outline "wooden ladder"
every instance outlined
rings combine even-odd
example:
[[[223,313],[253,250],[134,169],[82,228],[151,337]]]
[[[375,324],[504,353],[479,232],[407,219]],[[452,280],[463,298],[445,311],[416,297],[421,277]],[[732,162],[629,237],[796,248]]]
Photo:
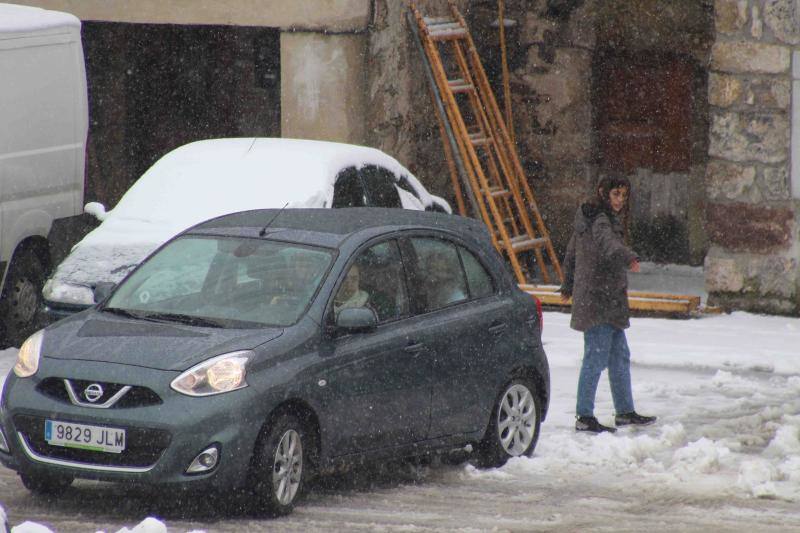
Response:
[[[465,21],[452,0],[448,0],[452,17],[436,18],[422,17],[414,1],[410,1],[411,25],[422,49],[443,141],[460,214],[467,217],[467,203],[471,206],[474,216],[480,216],[487,226],[496,249],[507,256],[518,282],[522,284],[534,283],[535,269],[537,265],[544,283],[551,283],[551,275],[545,262],[545,252],[557,279],[554,282],[563,282],[563,273],[513,142],[510,136]],[[529,255],[533,252],[536,264]]]

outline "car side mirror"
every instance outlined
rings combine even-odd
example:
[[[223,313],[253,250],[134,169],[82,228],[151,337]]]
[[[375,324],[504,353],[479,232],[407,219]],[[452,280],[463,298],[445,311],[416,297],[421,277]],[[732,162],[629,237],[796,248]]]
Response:
[[[104,301],[110,295],[114,288],[115,288],[116,284],[112,282],[98,282],[94,288],[93,295],[94,303],[98,303]]]
[[[336,318],[336,328],[341,331],[350,333],[355,332],[364,332],[372,330],[377,326],[378,320],[377,316],[373,310],[367,307],[353,307],[351,308],[345,308],[340,310]]]

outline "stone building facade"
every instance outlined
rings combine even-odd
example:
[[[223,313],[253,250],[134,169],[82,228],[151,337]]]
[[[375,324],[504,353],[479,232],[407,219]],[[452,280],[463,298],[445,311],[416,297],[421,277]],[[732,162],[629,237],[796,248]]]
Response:
[[[706,284],[715,301],[728,307],[797,314],[800,309],[798,287],[798,200],[800,196],[800,169],[798,163],[800,83],[800,13],[797,3],[791,0],[717,0],[715,4],[716,39],[712,51],[709,76],[710,127],[709,162],[706,172],[707,226],[711,246],[705,260]]]
[[[603,174],[624,174],[633,182],[630,241],[646,260],[704,266],[710,302],[724,307],[793,314],[800,314],[798,208],[800,190],[800,72],[800,7],[792,0],[505,0],[516,138],[521,158],[558,251],[564,251],[575,208]],[[228,43],[214,60],[219,68],[203,73],[186,66],[185,79],[212,87],[198,99],[232,95],[213,105],[240,114],[222,133],[312,138],[361,143],[381,148],[409,167],[433,192],[452,198],[439,135],[421,61],[407,22],[404,0],[18,0],[23,3],[72,12],[102,30],[120,31],[120,40],[130,40],[144,24],[157,33],[166,26],[186,27],[191,41],[203,41],[199,27],[212,26],[221,34],[216,43]],[[133,99],[140,104],[98,115],[107,127],[101,138],[118,146],[96,164],[96,175],[88,178],[101,186],[109,175],[129,184],[137,176],[115,162],[125,157],[126,130],[146,135],[150,123],[122,130],[148,99]],[[489,72],[497,81],[499,72],[497,0],[458,0]],[[276,53],[279,60],[262,67],[262,86],[279,79],[274,98],[260,90],[258,70],[253,81],[251,61]],[[133,98],[111,77],[96,80],[114,102]],[[417,4],[428,16],[447,13],[447,0],[418,0]],[[157,157],[181,136],[174,130],[148,149]],[[217,78],[226,72],[237,72],[236,79],[221,84]],[[203,135],[211,130],[200,128],[190,134]],[[104,199],[112,204],[119,190]],[[168,107],[150,114],[169,114]]]

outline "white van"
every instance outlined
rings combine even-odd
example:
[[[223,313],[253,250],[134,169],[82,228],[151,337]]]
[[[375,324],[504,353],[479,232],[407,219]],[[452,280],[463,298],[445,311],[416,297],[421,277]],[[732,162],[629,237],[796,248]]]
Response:
[[[54,221],[82,213],[88,114],[86,78],[79,19],[69,14],[24,6],[0,3],[0,279],[3,285],[0,300],[0,347],[19,344],[34,327],[35,318],[41,302],[41,289],[51,262],[47,238]]]

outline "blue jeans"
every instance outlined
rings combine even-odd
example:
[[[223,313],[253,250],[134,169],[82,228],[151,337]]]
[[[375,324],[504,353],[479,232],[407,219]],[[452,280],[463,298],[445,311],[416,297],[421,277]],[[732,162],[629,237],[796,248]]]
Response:
[[[594,416],[594,401],[600,376],[604,369],[608,368],[608,376],[615,410],[617,414],[629,413],[634,411],[631,383],[630,366],[630,354],[624,330],[603,323],[584,332],[584,355],[578,385],[576,412],[578,416]]]

